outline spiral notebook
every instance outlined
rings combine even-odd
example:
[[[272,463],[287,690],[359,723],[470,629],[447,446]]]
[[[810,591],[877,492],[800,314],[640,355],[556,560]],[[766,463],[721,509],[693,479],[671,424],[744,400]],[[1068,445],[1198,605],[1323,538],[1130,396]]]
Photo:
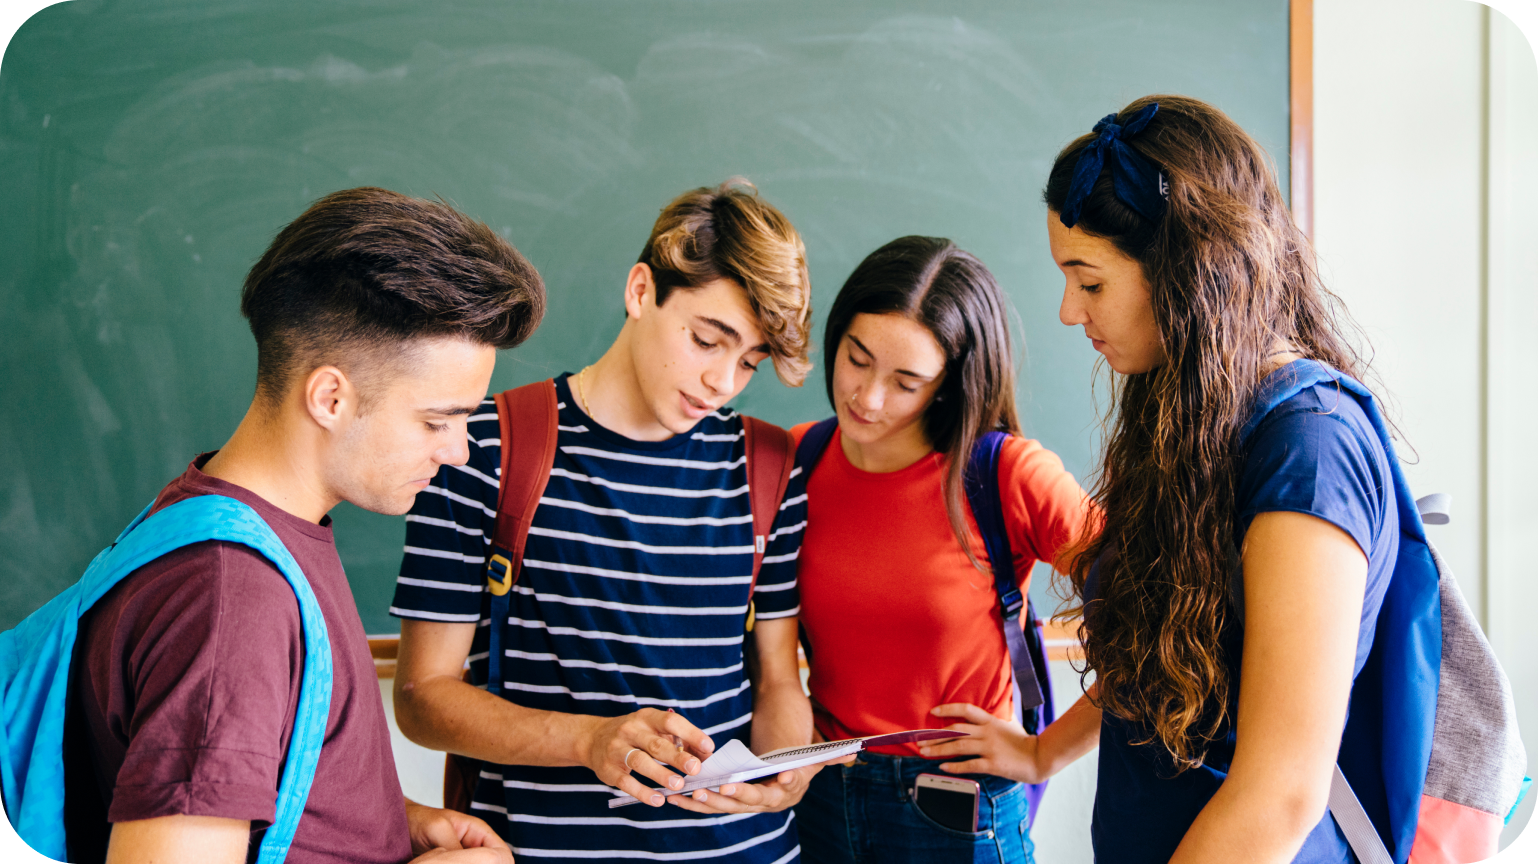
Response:
[[[925,729],[779,749],[756,757],[740,740],[732,739],[704,761],[699,774],[687,778],[682,790],[655,789],[666,797],[686,793],[703,788],[714,790],[723,784],[744,782],[783,771],[824,762],[860,751],[870,746],[883,746],[922,741],[935,741],[966,737],[966,733],[944,730]],[[616,797],[607,804],[611,808],[640,803],[634,796],[616,791]]]

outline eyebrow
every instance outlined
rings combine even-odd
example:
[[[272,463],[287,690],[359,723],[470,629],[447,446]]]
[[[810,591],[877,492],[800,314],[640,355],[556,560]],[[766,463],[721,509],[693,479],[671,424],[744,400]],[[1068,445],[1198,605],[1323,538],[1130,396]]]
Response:
[[[931,375],[925,375],[905,369],[895,370],[898,374],[926,381],[932,381],[937,376]],[[877,356],[861,342],[857,337],[852,334],[846,333],[847,338],[851,341],[870,357],[874,358]]]
[[[475,412],[477,406],[471,407],[449,407],[435,408],[431,407],[422,409],[423,413],[444,416],[454,416],[469,415]]]
[[[706,316],[696,315],[696,320],[716,328],[729,340],[735,345],[741,345],[743,341],[741,335],[737,330],[721,320]],[[768,343],[764,343],[752,349],[753,352],[762,353],[771,353]]]
[[[1065,267],[1085,267],[1091,269],[1102,269],[1095,265],[1094,265],[1079,259],[1072,259],[1062,263],[1058,266]]]

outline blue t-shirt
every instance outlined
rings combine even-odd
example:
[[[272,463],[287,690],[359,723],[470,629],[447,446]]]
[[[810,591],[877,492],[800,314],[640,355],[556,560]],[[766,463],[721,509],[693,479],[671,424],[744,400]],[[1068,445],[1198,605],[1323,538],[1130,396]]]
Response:
[[[754,699],[744,668],[742,647],[754,548],[742,417],[725,408],[704,418],[690,431],[659,442],[637,442],[600,427],[576,407],[565,376],[556,380],[558,403],[557,452],[547,488],[536,509],[507,621],[489,622],[484,563],[494,530],[502,445],[494,401],[469,419],[470,455],[467,465],[443,468],[407,516],[406,550],[391,612],[403,618],[480,623],[470,657],[473,683],[486,686],[489,625],[502,626],[504,697],[532,709],[615,717],[647,707],[673,709],[710,735],[718,748],[733,737],[748,742]],[[575,859],[714,860],[751,864],[794,861],[799,850],[792,812],[705,816],[670,805],[608,809],[613,792],[587,768],[481,764],[471,808],[509,842],[519,860]],[[796,566],[807,512],[800,468],[794,471],[767,545],[754,597],[759,621],[797,615]]]
[[[1367,415],[1353,396],[1328,384],[1306,388],[1268,412],[1245,443],[1236,503],[1235,548],[1241,548],[1245,532],[1255,517],[1264,512],[1297,512],[1315,516],[1341,528],[1357,542],[1369,561],[1354,673],[1360,673],[1373,642],[1376,622],[1398,552],[1399,525],[1391,470],[1387,455]],[[1168,861],[1191,825],[1225,778],[1234,754],[1242,628],[1232,616],[1219,638],[1231,682],[1228,722],[1208,748],[1203,766],[1178,773],[1160,743],[1132,744],[1150,736],[1149,729],[1105,714],[1102,727],[1092,837],[1097,861],[1137,864]],[[1332,864],[1356,861],[1333,818],[1327,813],[1309,835],[1295,860],[1296,864]],[[1267,376],[1256,404],[1267,404],[1266,394],[1284,387],[1301,360]],[[1242,582],[1235,576],[1235,603],[1242,603]]]

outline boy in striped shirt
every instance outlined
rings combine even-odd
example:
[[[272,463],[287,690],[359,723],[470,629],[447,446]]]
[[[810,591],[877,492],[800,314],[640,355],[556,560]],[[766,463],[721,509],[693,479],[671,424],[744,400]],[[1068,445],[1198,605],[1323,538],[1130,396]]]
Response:
[[[747,385],[759,363],[769,359],[783,382],[799,387],[809,367],[810,290],[801,240],[789,222],[751,189],[729,183],[686,193],[665,207],[623,289],[627,316],[617,340],[596,364],[555,380],[558,415],[555,464],[533,517],[506,621],[488,620],[485,564],[495,528],[502,444],[494,401],[469,419],[469,463],[441,472],[408,515],[406,551],[391,613],[404,619],[394,701],[401,730],[415,742],[476,759],[471,807],[528,859],[717,860],[777,864],[799,857],[792,810],[815,769],[785,772],[764,785],[739,784],[665,799],[651,788],[682,783],[662,762],[691,774],[715,748],[736,737],[758,752],[809,742],[811,707],[801,688],[796,657],[798,599],[795,576],[806,511],[803,478],[795,470],[768,539],[754,595],[759,673],[751,683],[744,667],[744,625],[754,550],[743,419],[724,405]],[[502,627],[502,697],[486,691],[489,627]],[[609,810],[614,787],[650,806]],[[472,683],[460,680],[468,658]]]

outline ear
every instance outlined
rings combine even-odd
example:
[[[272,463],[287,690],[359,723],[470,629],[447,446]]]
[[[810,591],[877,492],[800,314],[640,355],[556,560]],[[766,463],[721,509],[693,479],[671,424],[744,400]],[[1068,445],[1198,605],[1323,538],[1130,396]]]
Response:
[[[329,431],[336,431],[357,414],[358,394],[355,386],[344,372],[335,366],[322,366],[312,371],[304,382],[303,397],[305,410],[318,425]]]
[[[653,275],[649,265],[637,262],[629,271],[625,287],[625,305],[628,318],[639,319],[646,308],[655,304],[656,294],[656,287]]]

